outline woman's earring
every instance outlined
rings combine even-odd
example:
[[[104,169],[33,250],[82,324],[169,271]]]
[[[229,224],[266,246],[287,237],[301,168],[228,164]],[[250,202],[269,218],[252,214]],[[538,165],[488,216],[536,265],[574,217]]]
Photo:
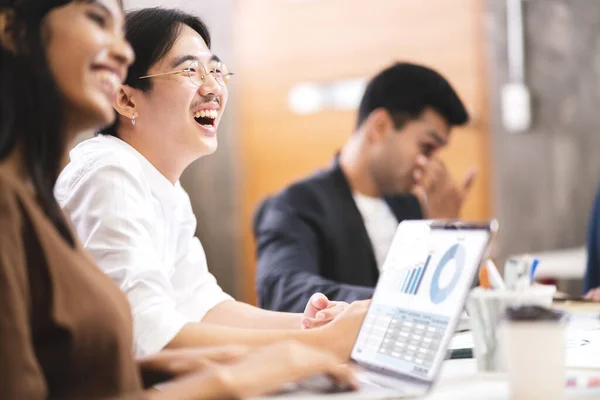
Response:
[[[131,122],[132,126],[135,126],[136,122],[136,115],[134,114],[131,119]]]

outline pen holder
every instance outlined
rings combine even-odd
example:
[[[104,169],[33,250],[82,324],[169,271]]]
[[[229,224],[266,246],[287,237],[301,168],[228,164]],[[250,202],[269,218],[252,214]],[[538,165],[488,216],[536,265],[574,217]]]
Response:
[[[553,296],[557,287],[548,285],[535,285],[525,290],[519,291],[497,290],[487,290],[479,287],[472,290],[467,301],[467,309],[470,318],[474,344],[474,353],[479,372],[502,372],[506,370],[501,354],[500,344],[498,332],[499,325],[503,318],[508,307],[524,305],[537,305],[543,307],[551,307]]]
[[[563,313],[536,306],[519,306],[506,309],[506,317],[500,327],[500,335],[505,363],[507,368],[512,400],[526,400],[535,399],[554,400],[563,399],[565,394],[565,331]]]
[[[521,290],[527,287],[531,286],[537,266],[539,261],[534,257],[527,255],[522,255],[509,258],[504,265],[504,283],[509,290]]]

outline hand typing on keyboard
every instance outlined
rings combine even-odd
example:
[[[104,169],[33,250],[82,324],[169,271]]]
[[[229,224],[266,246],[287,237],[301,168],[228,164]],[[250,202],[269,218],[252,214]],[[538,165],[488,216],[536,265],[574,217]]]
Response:
[[[284,388],[284,393],[299,387],[298,381],[304,383],[309,377],[308,384],[316,385],[319,389],[332,391],[347,390],[357,386],[352,370],[346,365],[341,364],[342,360],[327,351],[312,348],[295,342],[280,342],[254,350],[236,361],[224,364],[213,365],[211,370],[229,392],[229,397],[238,398],[253,397],[266,394],[281,393],[280,388]],[[291,384],[286,386],[289,382],[296,382]]]

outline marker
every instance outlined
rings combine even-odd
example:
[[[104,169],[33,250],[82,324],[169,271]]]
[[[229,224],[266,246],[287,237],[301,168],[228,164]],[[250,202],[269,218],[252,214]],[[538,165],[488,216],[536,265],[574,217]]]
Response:
[[[487,269],[489,281],[493,289],[499,290],[506,290],[507,287],[496,267],[492,260],[488,258],[485,265]]]
[[[530,282],[533,283],[534,279],[535,272],[537,268],[539,263],[539,259],[533,257],[530,270]]]

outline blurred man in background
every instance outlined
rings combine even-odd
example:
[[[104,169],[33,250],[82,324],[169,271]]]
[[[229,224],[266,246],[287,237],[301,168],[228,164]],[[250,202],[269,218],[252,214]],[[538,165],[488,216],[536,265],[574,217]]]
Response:
[[[257,285],[260,306],[271,310],[288,311],[302,311],[312,293],[321,292],[333,300],[351,301],[370,298],[399,222],[406,219],[457,218],[475,175],[472,170],[459,185],[452,179],[443,163],[435,157],[436,153],[448,144],[451,127],[466,124],[468,118],[467,111],[449,82],[436,72],[423,66],[406,63],[397,63],[381,72],[369,82],[360,104],[356,128],[334,160],[331,167],[293,184],[275,196],[264,201],[257,210],[254,222],[254,232],[257,243],[258,270]]]

